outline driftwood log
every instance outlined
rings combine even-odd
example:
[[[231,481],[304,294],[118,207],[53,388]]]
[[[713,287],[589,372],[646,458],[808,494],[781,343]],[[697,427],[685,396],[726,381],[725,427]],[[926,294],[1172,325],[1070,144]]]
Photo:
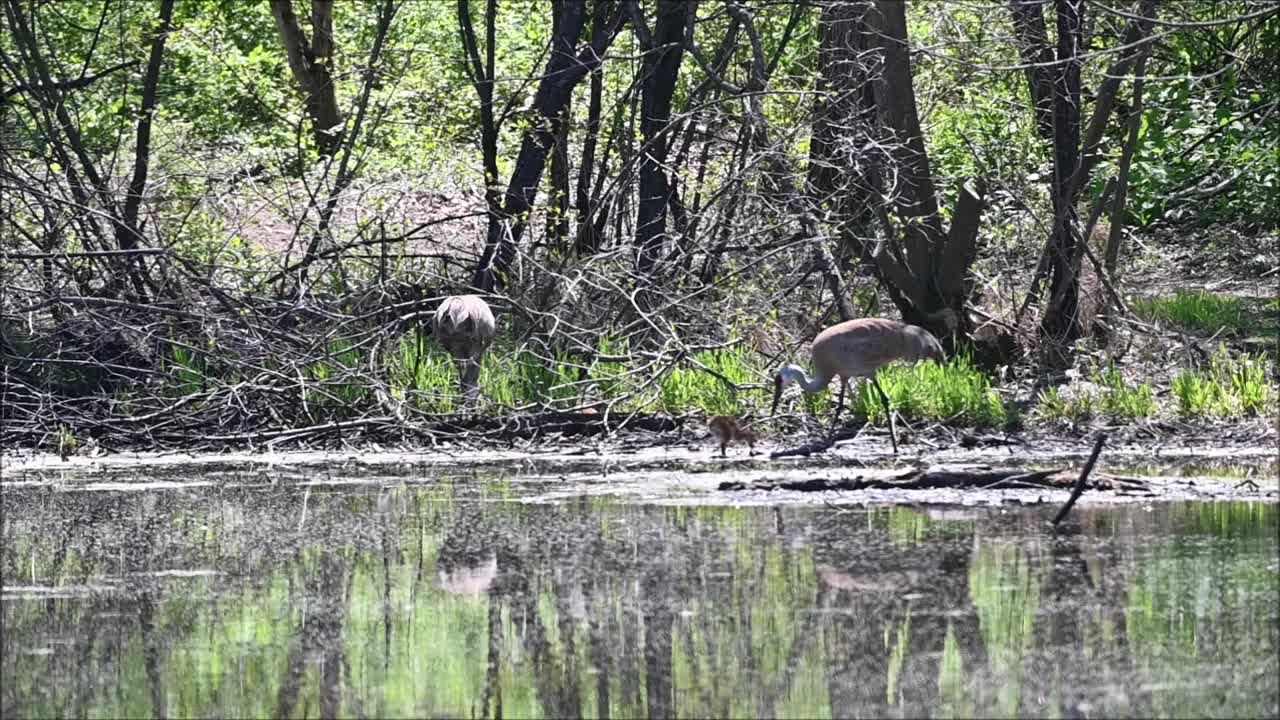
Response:
[[[844,478],[817,477],[798,480],[748,482],[727,481],[720,484],[719,489],[728,491],[751,490],[786,490],[806,492],[825,491],[850,491],[870,489],[902,489],[921,490],[947,488],[954,489],[1044,488],[1059,489],[1071,487],[1076,480],[1063,474],[1061,469],[1029,471],[1024,468],[993,468],[989,466],[953,466],[910,470],[891,477],[858,475]],[[1114,476],[1099,476],[1088,482],[1088,488],[1098,490],[1147,490],[1146,484],[1139,480]]]

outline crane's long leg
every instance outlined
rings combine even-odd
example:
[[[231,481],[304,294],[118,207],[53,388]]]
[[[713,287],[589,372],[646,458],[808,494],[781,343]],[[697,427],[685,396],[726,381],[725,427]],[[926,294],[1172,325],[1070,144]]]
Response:
[[[839,418],[844,406],[845,393],[847,386],[847,380],[842,377],[841,382],[836,409],[829,432],[833,435],[837,427]]]
[[[898,449],[896,439],[896,431],[893,413],[887,395],[879,384],[874,375],[868,378],[878,392],[890,424],[891,440],[894,454],[898,454]]]

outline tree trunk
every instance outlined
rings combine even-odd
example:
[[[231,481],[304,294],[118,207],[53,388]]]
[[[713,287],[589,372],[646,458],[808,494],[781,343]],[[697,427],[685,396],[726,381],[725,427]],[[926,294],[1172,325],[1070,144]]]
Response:
[[[1110,209],[1109,234],[1105,252],[1105,264],[1106,276],[1113,286],[1119,286],[1117,275],[1120,246],[1122,241],[1126,207],[1127,193],[1132,163],[1137,151],[1143,108],[1144,77],[1146,62],[1146,53],[1136,62],[1132,104],[1128,118],[1127,139],[1123,148],[1117,171],[1117,182],[1116,193]]]
[[[292,0],[271,0],[270,6],[292,74],[306,96],[306,109],[312,125],[314,143],[321,156],[332,156],[341,145],[342,119],[338,106],[331,68],[334,45],[332,31],[332,0],[312,0],[312,23],[313,37],[308,39],[295,12]]]
[[[1058,46],[1057,53],[1058,63],[1053,84],[1054,165],[1053,192],[1055,219],[1050,242],[1049,262],[1050,300],[1041,326],[1044,334],[1060,343],[1068,343],[1079,337],[1080,327],[1077,315],[1079,294],[1078,282],[1079,258],[1076,247],[1081,242],[1079,220],[1071,185],[1080,160],[1080,86],[1083,0],[1056,0]]]
[[[548,246],[566,250],[569,231],[570,177],[568,145],[572,102],[568,102],[555,121],[553,131],[554,139],[550,159],[549,178],[550,188],[545,230]]]
[[[1049,45],[1043,12],[1044,0],[1009,0],[1020,58],[1025,66],[1029,93],[1039,133],[1047,140],[1053,139],[1053,80],[1050,73],[1054,56],[1053,48]]]
[[[1143,0],[1136,15],[1130,21],[1120,43],[1119,59],[1109,67],[1095,94],[1094,108],[1082,144],[1081,135],[1080,51],[1083,40],[1083,4],[1078,0],[1057,0],[1058,62],[1054,74],[1054,175],[1051,193],[1054,200],[1054,223],[1038,265],[1023,310],[1038,294],[1040,281],[1049,274],[1050,297],[1041,326],[1041,331],[1065,349],[1065,344],[1080,336],[1078,275],[1085,247],[1081,238],[1076,206],[1080,192],[1088,185],[1091,174],[1101,156],[1097,151],[1110,117],[1121,80],[1136,60],[1150,45],[1142,39],[1149,36],[1158,7],[1158,0]]]
[[[598,248],[598,243],[594,237],[592,217],[597,205],[592,196],[591,190],[597,144],[599,139],[602,109],[603,81],[603,72],[598,66],[591,74],[586,128],[576,186],[575,205],[577,225],[575,240],[575,250],[578,255],[593,254]],[[606,14],[597,12],[593,17],[592,37],[604,31],[603,22]]]
[[[522,139],[521,146],[504,199],[503,212],[504,223],[490,227],[484,251],[473,273],[473,286],[488,292],[508,281],[517,250],[546,165],[547,155],[554,142],[554,120],[566,106],[577,83],[601,63],[605,52],[622,26],[624,17],[613,3],[599,2],[594,12],[609,12],[611,20],[606,24],[606,32],[592,38],[589,44],[575,51],[577,40],[585,23],[586,0],[559,0],[552,5],[558,21],[551,54],[537,89],[530,113],[532,120]],[[510,224],[509,233],[503,226]]]
[[[152,120],[156,107],[156,96],[165,42],[172,29],[172,19],[174,0],[161,0],[158,22],[152,40],[149,58],[144,78],[141,101],[141,110],[137,125],[133,172],[122,214],[122,222],[117,225],[116,237],[118,246],[122,249],[136,249],[141,236],[138,220],[141,201],[145,191],[149,168]]]
[[[637,250],[637,273],[642,276],[651,274],[661,257],[671,190],[665,167],[670,139],[667,135],[673,98],[683,57],[683,40],[691,9],[697,7],[677,0],[659,0],[654,31],[652,37],[638,12],[633,12],[632,27],[644,52],[643,66],[641,131],[644,142],[638,168],[639,196],[635,243]]]
[[[499,129],[495,116],[493,99],[495,78],[496,30],[496,10],[497,0],[485,0],[485,36],[484,57],[482,61],[470,14],[469,0],[458,0],[457,10],[460,35],[464,51],[464,66],[479,98],[482,161],[484,170],[485,196],[489,237],[501,234],[503,221],[502,210],[502,195],[499,184],[497,160],[497,145]]]
[[[819,165],[810,169],[810,192],[820,198],[838,194],[830,185],[841,177],[824,166],[834,146],[850,148],[838,167],[853,184],[846,183],[839,192],[846,196],[828,204],[837,210],[844,233],[873,270],[907,322],[925,327],[951,346],[953,335],[967,336],[969,329],[963,306],[968,294],[967,272],[977,252],[976,239],[984,204],[985,186],[981,180],[966,183],[958,197],[950,234],[944,232],[914,93],[904,4],[896,2],[870,0],[846,6],[825,8],[824,16],[830,23],[823,30],[824,60],[837,66],[824,68],[823,77],[838,90],[834,101],[823,105],[815,126],[816,145],[810,159]],[[857,239],[855,229],[868,227],[867,207],[880,219],[887,240],[874,245]],[[887,197],[885,208],[870,201],[874,197]],[[895,179],[890,187],[885,178]]]

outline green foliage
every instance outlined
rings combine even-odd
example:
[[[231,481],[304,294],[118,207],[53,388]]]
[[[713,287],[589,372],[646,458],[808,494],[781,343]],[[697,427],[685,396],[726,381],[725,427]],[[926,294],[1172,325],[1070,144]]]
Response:
[[[547,358],[526,349],[517,353],[494,357],[491,352],[482,368],[480,383],[484,393],[489,399],[501,406],[512,408],[533,405],[537,407],[562,407],[573,403],[581,394],[583,386],[579,383],[580,367],[565,355]]]
[[[669,412],[678,412],[696,408],[710,415],[723,414],[738,414],[742,404],[738,396],[738,388],[751,382],[762,373],[754,367],[750,356],[746,351],[736,348],[723,350],[703,351],[695,354],[690,363],[682,363],[670,371],[660,384],[662,408]]]
[[[1224,329],[1228,332],[1237,332],[1244,327],[1248,316],[1243,301],[1237,297],[1215,295],[1203,290],[1191,291],[1178,291],[1171,297],[1137,298],[1130,303],[1131,310],[1138,316],[1147,320],[1177,325],[1187,330],[1214,333]]]
[[[597,360],[589,369],[588,375],[600,400],[611,401],[638,391],[639,379],[629,371],[628,365],[622,362]],[[603,334],[598,340],[596,350],[599,355],[609,357],[625,357],[629,355],[629,342],[624,338],[617,338]]]
[[[1267,378],[1267,362],[1264,357],[1248,355],[1234,360],[1221,344],[1204,370],[1184,370],[1175,377],[1171,390],[1180,416],[1190,419],[1214,417],[1225,418],[1261,415],[1275,410],[1276,391]]]
[[[351,372],[359,366],[365,354],[349,340],[342,338],[328,340],[324,346],[324,357],[308,364],[304,371],[305,377],[316,382],[307,385],[304,391],[304,401],[326,407],[349,408],[367,400],[371,395],[369,385]]]
[[[1043,421],[1066,420],[1077,423],[1088,421],[1093,417],[1096,409],[1094,395],[1088,391],[1076,392],[1067,397],[1055,386],[1042,391],[1039,396],[1037,402],[1036,416]]]
[[[425,329],[416,328],[399,338],[388,361],[387,372],[393,395],[402,400],[409,402],[420,410],[431,413],[450,413],[456,408],[458,377],[453,360],[445,351],[429,340],[429,334]]]
[[[891,406],[906,417],[976,426],[1002,426],[1008,418],[1004,404],[999,395],[991,386],[989,378],[973,366],[968,355],[958,355],[941,364],[929,361],[908,366],[897,364],[881,368],[876,377],[889,398]],[[851,400],[850,409],[872,422],[887,423],[880,397],[870,382],[863,382]]]
[[[169,377],[168,391],[176,397],[184,397],[202,391],[206,382],[206,375],[203,362],[193,348],[176,342],[170,342],[166,358],[162,359],[162,371],[167,372]]]
[[[1280,150],[1275,143],[1276,126],[1274,121],[1260,133],[1255,123],[1269,102],[1270,89],[1241,87],[1236,67],[1226,66],[1219,82],[1200,83],[1186,45],[1200,42],[1207,34],[1181,34],[1173,43],[1185,46],[1173,54],[1183,62],[1167,69],[1185,77],[1179,81],[1150,84],[1129,186],[1129,212],[1135,224],[1144,225],[1170,216],[1202,225],[1217,222],[1243,221],[1274,227],[1280,220]],[[1187,198],[1177,192],[1196,187],[1215,185],[1227,177],[1235,192],[1195,192]],[[1206,46],[1205,52],[1219,52]]]
[[[1104,369],[1093,376],[1092,381],[1101,387],[1099,399],[1101,411],[1112,417],[1130,420],[1150,417],[1155,413],[1157,408],[1150,385],[1146,383],[1131,383],[1124,378],[1114,364],[1109,364]]]

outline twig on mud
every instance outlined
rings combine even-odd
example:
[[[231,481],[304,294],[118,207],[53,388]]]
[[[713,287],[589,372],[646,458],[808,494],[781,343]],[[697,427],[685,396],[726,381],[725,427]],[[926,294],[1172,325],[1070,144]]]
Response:
[[[1004,486],[1013,485],[1017,485],[1020,487],[1041,489],[1045,486],[1028,481],[1034,481],[1043,477],[1043,471],[1036,471],[1015,475],[1002,479],[981,487],[978,489],[985,490],[989,490]],[[1058,471],[1050,471],[1055,473]]]
[[[834,511],[838,514],[848,514],[854,511],[850,509],[841,507],[832,503],[824,497],[822,500],[823,504]]]
[[[304,497],[300,514],[297,532],[301,532],[306,520],[307,509],[311,488],[309,485],[304,492]]]
[[[1106,433],[1099,433],[1090,456],[1083,468],[1074,486],[1070,497],[1054,518],[1052,524],[1056,527],[1066,516],[1084,490],[1086,481],[1093,468],[1107,438]]]

